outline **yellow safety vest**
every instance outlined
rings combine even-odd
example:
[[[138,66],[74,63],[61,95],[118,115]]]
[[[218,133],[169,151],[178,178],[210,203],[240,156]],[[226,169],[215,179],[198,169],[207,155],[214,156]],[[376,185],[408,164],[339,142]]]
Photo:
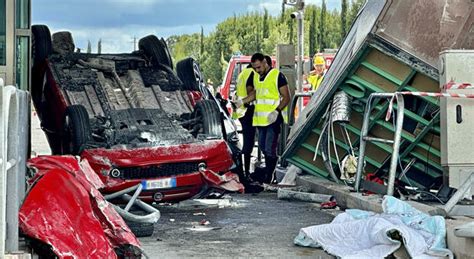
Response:
[[[240,99],[246,98],[248,94],[247,91],[247,84],[246,84],[248,79],[254,70],[252,69],[254,68],[245,68],[239,75],[237,79],[236,92],[237,98]],[[242,105],[241,107],[236,107],[238,108],[234,110],[232,114],[232,118],[235,119],[242,118],[245,114],[247,110],[247,108],[246,107]]]
[[[258,74],[254,74],[254,85],[256,92],[256,101],[254,114],[253,119],[253,126],[266,126],[270,125],[268,120],[268,116],[271,112],[275,111],[280,103],[281,97],[279,92],[278,81],[278,77],[280,72],[276,69],[271,69],[266,76],[261,82]],[[288,119],[287,111],[287,107],[282,111],[282,115],[285,123],[287,123]]]
[[[312,88],[312,90],[316,90],[319,86],[321,83],[323,79],[324,75],[323,76],[317,75],[310,75],[307,80],[311,84]]]

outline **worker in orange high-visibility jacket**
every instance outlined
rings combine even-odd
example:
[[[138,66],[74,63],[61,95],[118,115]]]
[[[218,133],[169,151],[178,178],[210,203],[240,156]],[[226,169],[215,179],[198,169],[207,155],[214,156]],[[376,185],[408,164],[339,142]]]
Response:
[[[321,54],[316,54],[313,58],[313,66],[314,70],[311,71],[307,79],[307,81],[311,84],[312,88],[313,91],[317,89],[321,83],[326,72],[325,66],[326,62],[324,58]]]

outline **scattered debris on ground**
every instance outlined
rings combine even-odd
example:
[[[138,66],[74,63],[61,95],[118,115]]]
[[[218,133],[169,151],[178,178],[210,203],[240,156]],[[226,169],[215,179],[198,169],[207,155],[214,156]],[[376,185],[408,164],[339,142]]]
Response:
[[[334,196],[330,195],[314,193],[304,192],[295,191],[283,189],[279,189],[277,193],[278,193],[278,199],[288,200],[293,201],[293,200],[302,201],[315,202],[320,203],[331,202],[335,201],[335,200]]]

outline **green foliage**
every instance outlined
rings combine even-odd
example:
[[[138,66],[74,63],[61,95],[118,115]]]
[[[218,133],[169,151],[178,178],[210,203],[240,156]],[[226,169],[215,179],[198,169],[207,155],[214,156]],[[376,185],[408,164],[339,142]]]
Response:
[[[352,23],[355,19],[359,11],[362,7],[365,4],[366,0],[352,0],[349,14],[347,21],[349,26],[348,25],[348,29]]]
[[[322,48],[321,49],[327,48],[328,42],[326,32],[327,34],[328,28],[326,27],[330,24],[327,24],[326,13],[327,13],[325,0],[322,0],[322,4],[320,18],[320,23],[319,21],[320,29],[318,45]]]
[[[263,24],[262,35],[264,39],[268,38],[269,36],[269,17],[268,10],[266,9],[264,9]]]
[[[341,5],[341,37],[344,38],[347,32],[347,0],[342,0]]]
[[[200,43],[200,57],[202,57],[204,53],[204,30],[202,26],[201,27]]]
[[[218,24],[213,32],[205,33],[202,27],[200,33],[176,36],[170,36],[167,41],[175,62],[190,56],[198,60],[206,78],[210,79],[218,87],[227,67],[227,62],[233,54],[251,55],[256,52],[260,52],[270,55],[275,55],[277,44],[297,44],[297,22],[289,16],[295,9],[282,6],[282,12],[278,14],[271,14],[265,9],[263,13],[253,12],[239,15],[235,14]],[[305,55],[311,55],[326,48],[337,48],[360,9],[366,0],[351,0],[350,7],[347,0],[342,1],[341,12],[336,10],[330,11],[326,10],[326,1],[323,0],[322,6],[309,5],[305,6],[304,23],[305,37]]]
[[[316,41],[318,33],[317,24],[317,13],[316,8],[311,8],[306,12],[310,17],[309,28],[308,32],[309,32],[308,38],[309,46],[309,56],[311,56],[311,57],[316,53],[317,49],[317,43]]]

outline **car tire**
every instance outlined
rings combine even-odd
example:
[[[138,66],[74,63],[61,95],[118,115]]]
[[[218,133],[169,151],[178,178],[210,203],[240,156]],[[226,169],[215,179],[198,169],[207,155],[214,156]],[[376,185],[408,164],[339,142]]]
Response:
[[[130,221],[126,220],[128,221],[125,221],[128,226],[129,227],[136,237],[147,237],[152,236],[152,235],[154,231],[154,223],[146,223]]]
[[[184,89],[192,91],[201,91],[201,86],[204,85],[204,79],[199,65],[193,58],[189,57],[178,62],[176,66],[177,75],[181,80],[184,84]]]
[[[26,244],[29,247],[33,250],[36,257],[37,258],[41,259],[48,258],[58,258],[58,257],[55,253],[52,246],[48,244],[41,240],[32,237],[26,236],[25,238]]]
[[[153,66],[157,66],[160,64],[173,68],[172,60],[168,50],[167,45],[163,43],[165,40],[161,41],[154,35],[149,35],[139,40],[139,49],[144,52],[144,53],[150,60]]]
[[[32,52],[33,66],[37,66],[37,65],[45,60],[52,52],[52,43],[51,34],[49,28],[45,25],[31,25],[32,39]]]
[[[164,39],[162,38],[160,38],[160,42],[164,49],[166,53],[167,57],[169,61],[169,66],[172,70],[173,68],[173,63],[172,58],[168,45]]]
[[[193,130],[196,137],[199,133],[206,135],[210,138],[222,138],[223,134],[222,119],[221,114],[216,102],[212,100],[202,100],[197,102],[194,108],[193,117],[198,122],[195,126],[197,130]]]
[[[91,130],[89,118],[87,111],[82,105],[73,105],[67,107],[64,118],[63,154],[67,154],[78,155],[83,151],[86,143],[91,140]]]

